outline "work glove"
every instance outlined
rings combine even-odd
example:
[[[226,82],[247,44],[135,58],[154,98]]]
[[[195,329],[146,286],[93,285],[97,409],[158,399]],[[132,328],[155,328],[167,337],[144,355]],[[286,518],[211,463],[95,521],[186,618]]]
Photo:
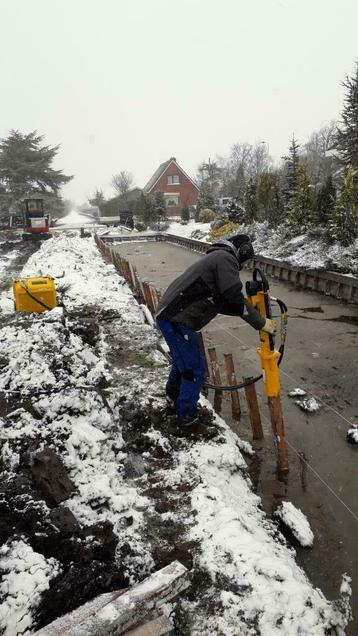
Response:
[[[270,319],[266,319],[265,323],[261,330],[262,331],[271,335],[274,335],[276,332],[276,322]]]

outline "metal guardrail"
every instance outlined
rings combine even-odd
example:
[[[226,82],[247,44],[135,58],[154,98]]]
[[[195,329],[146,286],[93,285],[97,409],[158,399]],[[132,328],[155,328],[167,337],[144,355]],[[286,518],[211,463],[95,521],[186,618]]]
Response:
[[[306,269],[301,267],[297,267],[286,262],[257,255],[254,259],[253,264],[259,267],[270,277],[293,284],[298,287],[303,289],[315,291],[351,303],[358,304],[358,280],[356,277],[343,275],[338,273],[316,269]],[[106,236],[100,237],[106,242],[115,242],[162,241],[172,243],[178,245],[195,252],[205,253],[209,246],[208,243],[199,240],[187,238],[165,233],[158,232],[151,234],[147,233],[124,236]]]

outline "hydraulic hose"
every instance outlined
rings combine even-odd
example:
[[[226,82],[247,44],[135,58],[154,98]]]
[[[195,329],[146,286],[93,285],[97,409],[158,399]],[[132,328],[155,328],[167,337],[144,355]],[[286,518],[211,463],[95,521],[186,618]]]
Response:
[[[278,360],[278,365],[279,367],[284,357],[285,343],[287,331],[287,324],[288,320],[287,307],[284,302],[277,298],[271,297],[271,301],[273,301],[277,303],[280,309],[281,324],[280,335],[281,342],[280,346],[278,350],[280,356]],[[237,390],[242,389],[253,384],[257,382],[264,377],[262,373],[257,376],[244,381],[234,385],[216,385],[209,382],[204,382],[204,387],[214,389],[220,391],[226,391]]]

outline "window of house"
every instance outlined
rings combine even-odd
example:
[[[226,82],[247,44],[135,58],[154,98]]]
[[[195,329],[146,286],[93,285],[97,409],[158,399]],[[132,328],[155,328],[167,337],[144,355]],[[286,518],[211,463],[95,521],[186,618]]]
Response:
[[[177,195],[167,194],[166,196],[165,194],[166,207],[174,207],[179,205],[179,195]]]
[[[170,185],[178,184],[180,183],[179,176],[180,175],[171,175],[167,176],[167,184]]]

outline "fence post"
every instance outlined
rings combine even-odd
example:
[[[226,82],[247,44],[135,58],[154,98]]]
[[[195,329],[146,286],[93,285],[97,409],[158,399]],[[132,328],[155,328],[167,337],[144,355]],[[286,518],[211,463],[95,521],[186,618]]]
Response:
[[[245,387],[245,393],[248,407],[251,426],[252,428],[253,440],[260,440],[264,437],[261,420],[258,403],[256,391],[255,384],[250,384]],[[244,377],[245,382],[252,380],[252,377]]]
[[[229,385],[233,385],[237,384],[236,376],[235,371],[232,354],[224,354],[224,358],[226,371],[227,379]],[[232,408],[232,417],[236,420],[241,420],[241,409],[239,395],[237,388],[230,391],[231,396]]]

